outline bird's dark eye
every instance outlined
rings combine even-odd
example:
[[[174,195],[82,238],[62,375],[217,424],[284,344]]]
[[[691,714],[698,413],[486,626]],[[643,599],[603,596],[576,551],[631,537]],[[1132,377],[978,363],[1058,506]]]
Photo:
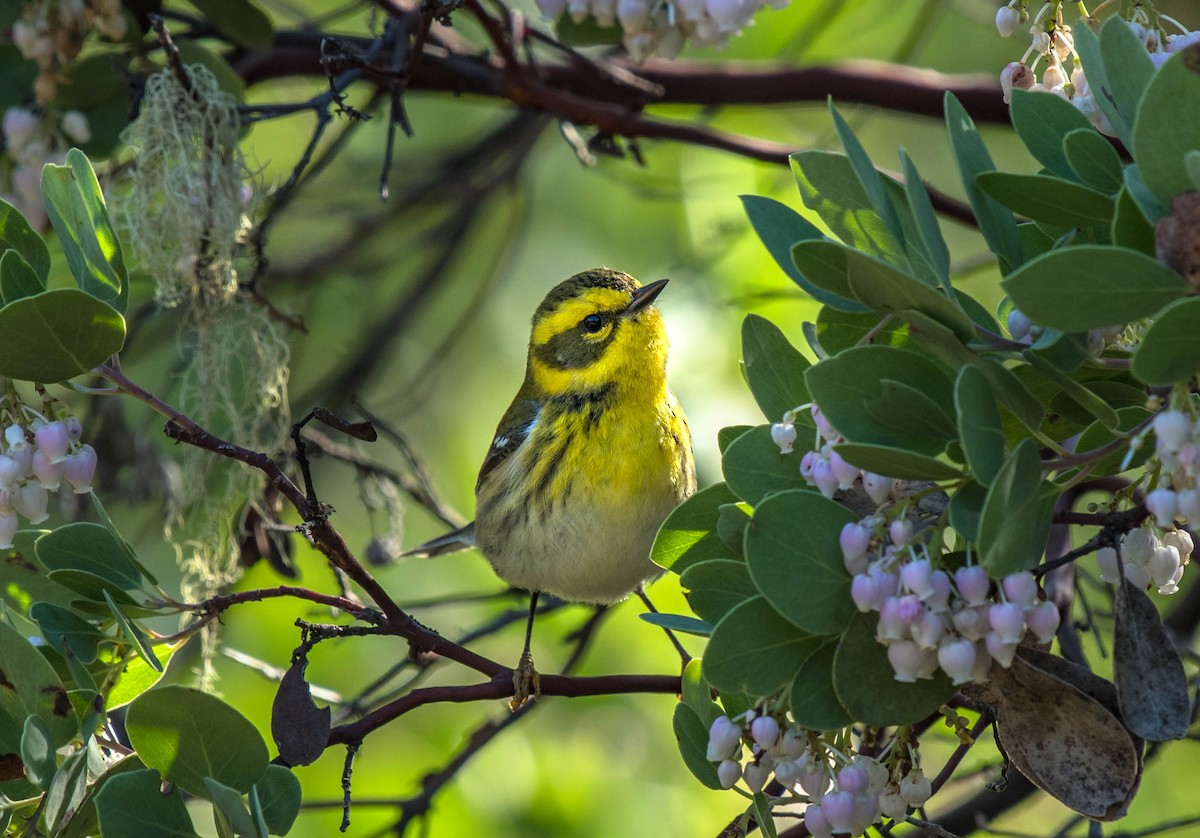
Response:
[[[599,332],[603,327],[603,319],[597,314],[590,314],[582,320],[581,325],[586,332],[593,333]]]

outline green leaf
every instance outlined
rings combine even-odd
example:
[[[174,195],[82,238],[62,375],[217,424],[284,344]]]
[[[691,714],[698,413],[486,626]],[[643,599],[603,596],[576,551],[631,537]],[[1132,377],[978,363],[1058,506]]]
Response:
[[[54,750],[66,744],[78,731],[77,720],[65,689],[51,665],[26,638],[5,622],[0,622],[0,671],[4,677],[0,684],[0,754],[19,752],[25,719],[32,715],[38,716],[46,724]]]
[[[23,732],[20,742],[20,757],[24,766],[26,779],[39,788],[47,789],[57,770],[57,758],[49,730],[44,720],[36,715],[30,715],[24,721]]]
[[[26,381],[56,383],[88,372],[123,348],[126,330],[124,318],[109,305],[80,290],[64,288],[51,290],[7,304],[0,311],[0,375]]]
[[[1034,158],[1052,173],[1063,178],[1074,178],[1075,172],[1069,161],[1064,148],[1065,137],[1073,131],[1082,130],[1098,136],[1085,116],[1073,105],[1053,93],[1012,89],[1011,94],[1011,116],[1014,129]]]
[[[997,201],[1017,213],[1036,221],[1069,227],[1107,227],[1111,221],[1114,206],[1112,198],[1094,189],[1051,176],[1038,174],[1028,175],[999,172],[988,172],[977,176],[981,188]]]
[[[162,669],[156,669],[136,650],[128,654],[124,661],[124,665],[117,676],[116,682],[106,700],[107,707],[111,710],[127,705],[160,681],[170,661],[176,652],[184,646],[187,641],[183,640],[169,646],[160,645],[155,653],[155,658],[160,659]]]
[[[292,827],[299,812],[302,801],[302,790],[300,781],[291,770],[281,765],[271,764],[267,768],[262,778],[255,784],[263,818],[270,833],[276,835],[286,835]]]
[[[693,611],[705,621],[715,625],[731,610],[746,600],[760,593],[751,578],[745,562],[719,559],[691,564],[680,577],[680,584],[684,588],[686,597]]]
[[[210,50],[193,40],[188,39],[177,42],[180,60],[185,66],[202,65],[211,72],[220,89],[234,97],[240,103],[245,101],[245,82],[242,78],[219,53]]]
[[[1116,429],[1119,420],[1114,409],[1104,400],[1037,353],[1030,350],[1024,350],[1021,355],[1041,373],[1053,381],[1063,395],[1069,398],[1086,411],[1090,418],[1094,417],[1110,428]]]
[[[1131,369],[1136,377],[1147,384],[1165,386],[1184,381],[1196,375],[1200,368],[1200,298],[1189,297],[1171,304],[1159,313],[1134,352]]]
[[[1089,125],[1069,131],[1063,138],[1063,152],[1071,168],[1083,183],[1106,194],[1115,194],[1124,184],[1121,160],[1113,145]],[[1078,112],[1073,106],[1067,105],[1070,110]]]
[[[939,669],[933,679],[907,683],[894,681],[894,672],[888,660],[886,648],[875,640],[876,615],[856,613],[838,645],[833,664],[833,686],[839,701],[853,719],[873,726],[890,726],[915,722],[935,712],[957,690]]]
[[[255,5],[245,0],[193,0],[194,4],[201,13],[206,22],[231,41],[239,46],[249,48],[270,46],[274,39],[274,29],[268,16]]]
[[[1104,89],[1092,87],[1089,74],[1089,88],[1095,95],[1098,103],[1105,98],[1119,113],[1120,125],[1109,116],[1125,146],[1134,150],[1135,159],[1142,157],[1133,138],[1136,115],[1146,100],[1147,86],[1156,74],[1145,45],[1119,16],[1112,16],[1101,28],[1099,37],[1101,54],[1106,69]],[[1169,102],[1170,109],[1162,113],[1172,113],[1177,109],[1186,108],[1186,101]]]
[[[127,306],[128,279],[119,242],[109,218],[102,193],[90,162],[79,149],[71,149],[66,156],[66,165],[47,164],[42,172],[41,189],[51,221],[58,235],[69,266],[80,289],[123,314]]]
[[[44,280],[39,278],[19,252],[11,249],[4,251],[0,261],[0,296],[5,304],[27,297],[42,293],[46,290]]]
[[[845,507],[814,492],[793,490],[771,495],[757,505],[746,538],[746,565],[755,584],[764,597],[778,612],[804,631],[816,635],[837,634],[844,629],[856,609],[850,596],[851,577],[845,568],[838,538],[845,525],[857,521],[857,516]]]
[[[86,785],[88,777],[86,758],[79,760],[81,778],[87,790],[83,799],[73,812],[64,813],[60,823],[54,823],[56,838],[92,838],[100,833],[100,829],[95,806],[95,797],[111,778],[128,772],[145,769],[139,758],[134,754],[109,764],[90,786]],[[59,773],[69,767],[65,761]]]
[[[772,440],[769,426],[763,425],[748,431],[731,444],[722,458],[722,463],[726,484],[739,498],[755,506],[769,493],[791,489],[803,488],[806,484],[798,471],[803,454],[799,448],[787,454],[781,454],[779,448]]]
[[[1050,252],[1029,262],[1001,283],[1019,309],[1037,323],[1066,332],[1077,332],[1131,322],[1152,315],[1164,306],[1191,293],[1191,286],[1177,273],[1144,253],[1120,247],[1097,245],[1082,245]]]
[[[903,346],[909,342],[908,329],[905,323],[897,318],[890,318],[890,322],[880,328],[880,322],[890,315],[869,312],[860,314],[845,312],[826,306],[817,313],[816,334],[821,348],[827,355],[833,355],[859,344],[870,333],[872,345]]]
[[[972,480],[964,483],[951,495],[948,511],[951,526],[966,540],[975,543],[979,541],[979,523],[987,494],[987,488]]]
[[[141,575],[153,585],[157,585],[157,580],[154,576],[138,559],[132,546],[122,535],[114,522],[107,512],[95,491],[91,491],[89,495],[94,509],[101,523],[110,533],[118,545],[126,555],[132,565],[139,571]]]
[[[699,491],[670,513],[661,526],[651,552],[651,560],[661,567],[680,574],[694,563],[717,558],[738,558],[721,541],[716,531],[719,506],[739,500],[724,483],[718,483]]]
[[[708,622],[684,615],[653,612],[639,613],[640,618],[647,623],[672,631],[676,631],[703,637],[709,636],[712,631],[712,625]]]
[[[148,638],[138,625],[125,614],[120,606],[115,602],[110,593],[106,590],[103,595],[114,617],[121,632],[134,646],[140,656],[146,661],[149,666],[157,671],[163,671],[163,665],[158,659]]]
[[[877,256],[893,264],[907,264],[902,244],[895,238],[864,192],[849,159],[844,155],[826,151],[810,150],[795,153],[789,156],[804,205],[816,213],[838,239],[846,244]]]
[[[102,834],[115,836],[122,835],[144,838],[197,838],[196,834],[179,790],[166,794],[161,791],[159,773],[151,768],[124,773],[110,778],[96,796],[95,803]]]
[[[555,32],[562,43],[572,46],[616,45],[621,43],[622,33],[619,27],[599,25],[594,16],[589,14],[584,20],[576,22],[571,15],[564,13],[555,20]]]
[[[905,244],[896,211],[885,189],[883,180],[855,134],[834,106],[831,96],[828,101],[828,106],[837,133],[856,178],[871,206],[883,221],[891,236],[903,247]]]
[[[829,288],[840,289],[873,309],[902,315],[906,310],[917,310],[952,329],[965,341],[974,336],[974,326],[956,303],[932,287],[887,263],[869,255],[833,242],[800,242],[793,249],[793,258],[810,279]]]
[[[105,600],[104,594],[107,593],[124,606],[137,607],[137,602],[114,582],[89,572],[70,569],[49,571],[48,579],[76,593],[92,603],[93,607],[86,607],[85,601],[77,598],[69,603],[70,607],[88,614],[107,614],[107,606],[102,604]]]
[[[0,199],[0,254],[10,249],[16,251],[34,272],[44,287],[50,268],[50,258],[47,246],[43,238],[32,228],[24,217],[12,204]]]
[[[840,638],[826,643],[816,650],[800,667],[790,689],[790,706],[796,723],[811,730],[825,731],[846,727],[854,721],[838,700],[834,687],[833,669]]]
[[[1200,135],[1200,50],[1190,47],[1170,57],[1151,80],[1139,107],[1137,119],[1133,132],[1133,152],[1143,179],[1161,203],[1169,206],[1173,198],[1182,193],[1197,190],[1187,170],[1186,155],[1197,147],[1196,137]]]
[[[134,590],[142,584],[141,572],[129,559],[113,536],[104,526],[88,522],[76,522],[58,528],[40,537],[35,543],[36,554],[40,564],[48,570],[78,570],[88,572],[109,580],[124,590]]]
[[[717,532],[723,543],[732,551],[740,556],[743,550],[745,532],[750,520],[750,513],[739,504],[724,504],[719,509],[717,528]]]
[[[980,229],[989,248],[999,259],[1002,274],[1007,274],[1021,264],[1020,239],[1012,212],[1001,205],[985,193],[977,182],[977,175],[996,170],[971,118],[953,94],[947,91],[944,102],[945,118],[952,150],[968,200],[979,223]]]
[[[904,177],[904,185],[909,205],[920,240],[933,270],[947,295],[954,294],[950,282],[950,263],[949,252],[941,231],[929,194],[925,187],[913,162],[902,147],[899,151]]]
[[[1001,469],[989,489],[980,518],[978,543],[981,564],[988,570],[989,576],[998,579],[1019,571],[1032,569],[1039,562],[1045,547],[1046,528],[1038,526],[1042,516],[1040,492],[1042,482],[1038,446],[1032,439],[1025,439],[1018,444]]]
[[[851,443],[844,443],[834,446],[834,450],[849,464],[873,473],[896,478],[911,480],[933,480],[938,481],[959,479],[963,476],[960,470],[949,464],[929,456],[901,449],[878,445]]]
[[[66,758],[55,774],[45,796],[45,820],[51,835],[58,836],[62,825],[71,818],[84,806],[88,788],[87,754],[83,751],[77,751]]]
[[[91,664],[97,659],[98,645],[102,637],[97,627],[69,609],[47,602],[36,602],[29,608],[29,617],[38,623],[43,636],[50,645],[65,657],[72,657],[84,664]]]
[[[1122,186],[1117,196],[1110,234],[1113,244],[1136,250],[1153,257],[1156,251],[1154,227],[1146,217],[1126,186]]]
[[[747,425],[734,425],[724,427],[719,430],[717,436],[718,448],[722,455],[726,452],[730,445],[738,438],[753,428],[755,426]]]
[[[750,314],[742,322],[742,343],[746,377],[752,394],[767,419],[772,422],[780,421],[785,412],[810,401],[804,382],[804,374],[811,364],[796,350],[776,325],[758,315]]]
[[[53,111],[61,113],[71,110],[79,111],[86,117],[91,135],[87,141],[80,144],[80,151],[94,159],[101,159],[111,156],[119,141],[120,133],[130,122],[132,88],[126,77],[127,59],[121,50],[106,50],[95,52],[88,54],[67,65],[58,80],[57,92],[53,104]],[[177,44],[181,48],[191,40],[181,39]],[[130,41],[136,44],[138,36],[134,35]]]
[[[213,696],[199,690],[180,686],[158,687],[142,695],[129,706],[126,723],[130,741],[145,764],[160,771],[163,777],[192,793],[208,798],[203,778],[210,777],[238,791],[245,792],[262,777],[268,762],[267,747],[257,729],[235,709]]]
[[[956,432],[954,423],[941,404],[932,400],[919,389],[905,383],[883,378],[879,383],[881,391],[878,397],[864,403],[863,407],[871,417],[881,424],[905,433],[942,440],[952,439]]]
[[[679,702],[675,707],[672,722],[673,731],[684,763],[695,777],[706,787],[715,790],[723,789],[717,775],[716,764],[711,762],[707,758],[708,729],[690,706]]]
[[[855,301],[830,293],[808,281],[796,267],[792,259],[792,248],[798,241],[825,238],[821,231],[785,204],[766,197],[742,195],[741,199],[745,211],[757,235],[772,257],[788,277],[810,296],[820,302],[845,311],[864,311],[865,307]]]
[[[984,484],[990,484],[1003,464],[1006,444],[995,396],[985,374],[977,367],[968,365],[960,369],[955,385],[955,404],[960,442],[972,473]]]
[[[751,807],[754,813],[755,820],[765,838],[778,838],[770,803],[765,793],[759,791],[753,795]]]
[[[1139,167],[1135,164],[1125,166],[1124,173],[1125,187],[1130,197],[1148,220],[1154,223],[1169,212],[1143,180]]]
[[[714,688],[723,693],[744,691],[753,696],[767,695],[792,682],[799,667],[821,644],[821,639],[798,629],[782,616],[761,597],[755,597],[734,608],[717,625],[706,649],[702,665],[705,678]]]
[[[258,832],[257,825],[240,793],[236,790],[224,785],[209,777],[204,777],[204,784],[208,793],[207,797],[212,801],[215,817],[223,820],[233,834],[246,838],[267,838]]]
[[[915,388],[937,404],[952,404],[953,385],[944,372],[924,355],[904,349],[878,346],[862,346],[847,350],[810,368],[806,374],[810,393],[832,425],[850,442],[872,444],[935,456],[941,452],[945,441],[901,432],[879,421],[863,410],[863,405],[879,399],[883,395],[884,381],[895,381]]]
[[[703,677],[701,659],[693,658],[684,665],[681,681],[681,699],[684,704],[692,709],[707,730],[716,717],[723,714],[722,707],[713,701],[711,688]]]

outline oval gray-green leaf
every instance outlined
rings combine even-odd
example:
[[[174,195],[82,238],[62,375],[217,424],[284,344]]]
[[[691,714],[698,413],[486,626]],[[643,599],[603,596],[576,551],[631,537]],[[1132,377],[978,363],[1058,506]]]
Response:
[[[715,628],[707,646],[702,664],[705,679],[720,692],[745,692],[755,697],[767,695],[790,683],[803,662],[822,644],[822,639],[800,630],[782,616],[764,598],[756,597],[741,604],[728,613]]]
[[[1006,441],[995,396],[985,374],[977,366],[965,365],[959,372],[955,385],[955,407],[960,441],[970,469],[981,483],[990,484],[1003,463]]]
[[[742,500],[754,506],[770,493],[803,487],[807,484],[798,472],[803,453],[799,448],[787,454],[781,454],[779,448],[771,439],[770,427],[764,425],[749,430],[731,444],[724,454],[722,464],[726,485]]]
[[[857,516],[845,507],[812,491],[788,491],[772,495],[757,505],[746,535],[746,563],[755,585],[776,610],[798,627],[811,634],[828,635],[841,633],[856,611],[850,595],[851,578],[845,567],[838,541],[844,525],[857,521]]]
[[[56,383],[89,372],[123,347],[126,331],[125,320],[112,306],[79,289],[62,288],[23,298],[0,308],[0,374],[20,380],[47,383]]]
[[[716,624],[731,610],[748,599],[760,594],[752,579],[745,562],[719,559],[692,564],[681,574],[680,583],[690,606],[699,617],[709,623]]]
[[[109,778],[96,796],[95,803],[102,834],[107,835],[135,835],[147,838],[197,838],[196,834],[179,790],[164,795],[161,790],[162,780],[156,770],[144,769],[125,773]]]
[[[1089,125],[1069,131],[1063,138],[1063,150],[1070,166],[1083,182],[1095,189],[1107,194],[1113,194],[1122,188],[1123,182],[1122,165],[1119,156],[1111,143]]]
[[[910,480],[954,480],[962,477],[963,473],[952,465],[921,453],[885,446],[854,443],[842,443],[833,448],[848,463],[861,469],[885,476]]]
[[[12,204],[0,199],[0,254],[9,249],[15,250],[34,271],[44,286],[50,267],[50,258],[48,249],[43,238],[30,226],[28,222]]]
[[[35,714],[45,723],[54,749],[60,748],[70,740],[78,730],[77,720],[66,691],[51,665],[26,638],[5,622],[0,621],[0,670],[6,679],[0,690],[0,753],[19,754],[25,718]]]
[[[1185,155],[1196,148],[1196,139],[1200,134],[1200,46],[1192,45],[1171,56],[1153,76],[1141,99],[1133,132],[1133,150],[1143,180],[1162,204],[1169,206],[1175,196],[1195,189],[1187,170]]]
[[[689,770],[702,784],[711,789],[718,790],[723,788],[718,778],[715,764],[707,759],[708,729],[691,707],[683,703],[678,703],[675,708],[672,723],[673,730],[682,759]]]
[[[1044,549],[1044,534],[1039,524],[1042,514],[1039,492],[1041,485],[1041,470],[1037,444],[1031,439],[1025,439],[1017,446],[1001,468],[988,491],[979,522],[979,539],[980,561],[993,579],[1035,567]]]
[[[1168,386],[1195,376],[1200,369],[1200,298],[1190,297],[1173,303],[1160,312],[1143,337],[1132,358],[1131,370],[1138,379],[1150,385]]]
[[[60,527],[41,536],[35,543],[35,549],[38,560],[48,571],[71,569],[89,572],[110,580],[126,591],[140,587],[142,580],[141,572],[129,559],[108,529],[101,525],[88,522],[77,522]]]
[[[780,422],[785,412],[810,401],[804,381],[804,373],[812,365],[789,341],[775,323],[751,313],[743,321],[741,334],[746,378],[752,394],[769,422]]]
[[[1131,322],[1154,314],[1166,305],[1191,293],[1191,286],[1177,273],[1151,257],[1129,248],[1101,245],[1082,245],[1052,251],[1027,263],[1001,282],[1016,306],[1036,323],[1066,332],[1078,332]]]
[[[724,483],[718,483],[699,491],[670,513],[660,528],[651,552],[651,560],[663,568],[680,573],[693,564],[715,558],[740,558],[721,542],[716,529],[720,506],[739,500]]]
[[[819,648],[801,665],[791,686],[789,697],[794,720],[800,725],[811,730],[825,731],[841,728],[851,724],[854,720],[838,700],[834,689],[833,667],[839,640],[832,640]]]

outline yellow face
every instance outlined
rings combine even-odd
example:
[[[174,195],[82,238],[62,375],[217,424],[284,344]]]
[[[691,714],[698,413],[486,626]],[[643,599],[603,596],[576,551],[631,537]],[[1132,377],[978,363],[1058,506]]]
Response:
[[[529,369],[534,383],[540,391],[551,395],[600,389],[607,386],[660,387],[664,381],[667,340],[661,316],[650,302],[660,289],[659,284],[642,291],[642,286],[633,278],[619,272],[596,270],[577,275],[553,289],[535,313],[529,351]]]

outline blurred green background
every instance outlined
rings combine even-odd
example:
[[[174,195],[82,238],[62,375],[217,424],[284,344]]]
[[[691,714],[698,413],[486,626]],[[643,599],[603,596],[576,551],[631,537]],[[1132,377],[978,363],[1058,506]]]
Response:
[[[500,102],[410,91],[404,101],[415,135],[397,137],[389,203],[381,205],[376,188],[387,134],[384,115],[360,126],[334,161],[300,192],[267,243],[271,266],[261,290],[281,309],[303,315],[309,334],[292,336],[292,411],[297,416],[333,397],[352,395],[408,437],[443,499],[469,519],[476,471],[498,419],[522,379],[529,316],[548,288],[575,272],[602,264],[642,278],[673,280],[659,302],[671,336],[670,380],[692,424],[701,486],[721,479],[715,434],[726,425],[763,422],[738,373],[740,322],[748,311],[770,317],[806,352],[799,329],[817,310],[779,270],[749,228],[737,195],[767,195],[802,210],[790,171],[721,152],[653,140],[639,143],[646,164],[604,156],[585,168],[551,122],[511,183],[493,194],[468,196],[477,209],[462,235],[450,240],[438,226],[466,185],[414,202],[432,170],[514,115]],[[746,806],[741,796],[704,790],[683,767],[671,733],[672,695],[547,700],[475,757],[437,798],[421,834],[437,836],[713,836]],[[997,4],[980,0],[909,2],[797,0],[786,10],[766,11],[722,53],[685,52],[684,57],[712,60],[775,60],[804,65],[868,58],[994,78],[1027,44],[997,37],[992,21]],[[416,793],[423,775],[443,766],[482,722],[505,717],[508,707],[498,702],[424,706],[369,736],[354,762],[351,836],[385,835],[400,813],[388,803]],[[285,668],[299,635],[293,620],[330,621],[330,614],[290,599],[233,608],[224,617],[221,655],[216,690],[267,732],[276,679],[266,667]],[[925,178],[952,195],[962,195],[941,122],[847,105],[841,107],[878,165],[895,169],[897,145],[908,149]],[[652,115],[707,124],[803,149],[837,147],[824,103],[798,106],[651,109]],[[582,674],[676,673],[679,659],[660,631],[639,620],[640,601],[615,606],[578,671]],[[319,496],[338,510],[333,520],[358,554],[397,523],[404,547],[444,531],[441,523],[410,503],[400,523],[366,513],[352,469],[326,460],[315,469]],[[478,554],[466,553],[433,560],[407,559],[372,569],[400,605],[443,596],[495,593],[504,589]],[[349,698],[406,655],[406,646],[392,637],[321,643],[310,656],[311,684]],[[244,139],[244,152],[262,190],[285,181],[314,125],[308,114],[257,124]],[[412,286],[445,246],[450,260],[421,307],[408,312],[379,352],[377,373],[337,394],[339,379],[365,334]],[[335,749],[299,772],[308,806],[291,835],[334,836],[340,821],[343,751]],[[996,270],[980,238],[956,222],[944,222],[960,286],[991,307],[999,300]],[[589,617],[589,609],[573,605],[538,621],[534,649],[541,671],[556,671],[570,650],[565,638]],[[413,611],[422,622],[453,638],[524,602],[515,598]],[[1183,804],[1169,780],[1170,762],[1152,763],[1125,827],[1157,822]],[[156,570],[172,562],[157,509],[125,505],[118,514]],[[134,345],[126,365],[143,384],[169,389],[164,358],[146,351],[173,328],[166,317]],[[304,101],[327,87],[315,75],[255,85],[247,91],[251,103]],[[1031,173],[1038,167],[1005,128],[984,129],[999,168]],[[296,539],[299,584],[332,592],[333,579],[323,560]],[[341,7],[331,2],[263,3],[280,27]],[[520,621],[477,645],[489,657],[515,663],[521,644]],[[1039,836],[1068,819],[1066,810],[1045,801],[1014,824]],[[686,611],[676,578],[667,576],[649,590],[663,611]],[[238,588],[271,587],[285,582],[262,561],[248,572]],[[385,466],[404,470],[402,453],[383,441],[360,449]],[[370,11],[363,7],[329,27],[335,32],[366,33]],[[473,675],[444,665],[427,683],[471,683]],[[986,742],[967,762],[997,762]],[[364,84],[350,99],[361,107],[371,92]],[[144,416],[146,432],[157,436],[158,419]],[[531,2],[523,5],[531,20],[541,20]],[[477,35],[459,14],[462,35]],[[1186,15],[1183,3],[1159,5]],[[926,754],[936,772],[938,748]]]

